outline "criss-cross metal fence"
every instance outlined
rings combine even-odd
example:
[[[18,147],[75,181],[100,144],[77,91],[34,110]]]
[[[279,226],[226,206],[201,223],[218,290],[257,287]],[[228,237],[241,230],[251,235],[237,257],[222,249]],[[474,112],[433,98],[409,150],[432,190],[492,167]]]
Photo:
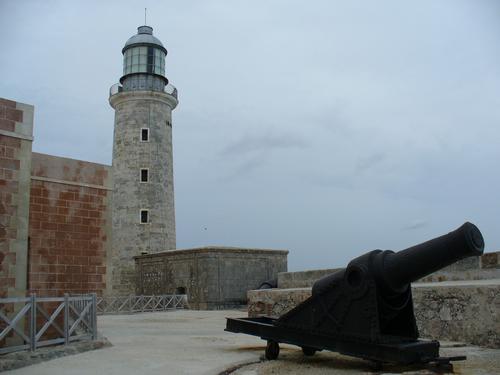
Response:
[[[22,350],[29,350],[33,351],[40,347],[62,343],[66,344],[78,340],[95,340],[97,336],[97,299],[96,294],[70,296],[66,294],[62,297],[38,297],[34,294],[29,297],[5,298],[0,298],[0,354]]]
[[[131,295],[127,296],[117,296],[97,297],[97,314],[104,314],[131,313],[143,312],[162,311],[187,308],[187,295],[152,295],[148,296],[140,295]]]

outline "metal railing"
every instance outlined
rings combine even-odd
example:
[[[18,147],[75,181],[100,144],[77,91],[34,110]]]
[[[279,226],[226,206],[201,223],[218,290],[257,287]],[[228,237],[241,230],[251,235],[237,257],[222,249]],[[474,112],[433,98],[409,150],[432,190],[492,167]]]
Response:
[[[66,344],[78,340],[95,340],[97,336],[97,298],[95,294],[72,296],[65,293],[64,297],[38,297],[34,294],[29,297],[5,298],[0,298],[0,354],[23,350],[35,351],[39,347],[62,343]]]
[[[97,314],[110,314],[131,313],[144,312],[163,311],[177,309],[183,309],[188,307],[187,302],[187,295],[153,295],[147,296],[141,295],[137,296],[133,295],[127,296],[117,296],[97,297]]]
[[[110,88],[109,92],[109,96],[115,95],[116,94],[123,91],[123,86],[119,83],[114,83]]]
[[[164,92],[178,99],[178,92],[176,88],[176,87],[169,83],[164,87]],[[111,86],[109,92],[109,96],[111,96],[123,91],[123,87],[120,83],[116,83]]]

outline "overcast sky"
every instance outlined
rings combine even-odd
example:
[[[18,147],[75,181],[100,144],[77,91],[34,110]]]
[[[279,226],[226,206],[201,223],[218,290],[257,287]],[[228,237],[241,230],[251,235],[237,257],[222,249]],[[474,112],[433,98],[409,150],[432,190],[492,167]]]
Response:
[[[166,62],[167,78],[178,88],[180,103],[173,113],[173,131],[177,248],[207,245],[221,245],[289,249],[289,270],[339,267],[355,256],[375,248],[399,250],[449,231],[470,220],[483,231],[488,251],[500,251],[500,0],[332,1],[38,1],[0,0],[0,96],[35,105],[34,151],[107,164],[111,164],[114,113],[108,102],[109,87],[120,79],[122,71],[122,46],[144,21],[144,7],[148,7],[148,23],[169,51]]]

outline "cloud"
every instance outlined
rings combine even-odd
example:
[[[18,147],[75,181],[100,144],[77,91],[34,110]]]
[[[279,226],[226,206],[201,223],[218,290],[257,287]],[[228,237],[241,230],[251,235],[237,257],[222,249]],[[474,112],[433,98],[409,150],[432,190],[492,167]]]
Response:
[[[401,229],[406,230],[416,230],[425,227],[429,224],[429,221],[427,220],[414,220],[413,222],[406,226]]]
[[[370,248],[388,227],[400,229],[391,237],[396,243],[407,243],[416,235],[440,231],[444,225],[453,227],[458,217],[466,217],[479,224],[492,249],[500,248],[498,189],[500,182],[496,164],[500,158],[500,64],[500,27],[497,2],[461,2],[446,0],[439,2],[378,2],[360,7],[353,2],[332,2],[323,0],[311,7],[301,2],[285,8],[281,2],[155,2],[148,20],[169,51],[166,75],[179,90],[180,103],[173,113],[173,138],[178,238],[180,248],[206,243],[206,231],[197,237],[200,225],[228,218],[214,242],[286,247],[290,249],[290,270],[321,267],[326,260],[339,265],[352,257],[357,249]],[[108,103],[108,88],[122,76],[122,47],[138,26],[136,1],[92,2],[34,1],[0,2],[0,24],[17,32],[0,34],[0,43],[7,56],[24,56],[20,59],[0,59],[0,72],[11,72],[1,76],[2,96],[35,105],[35,151],[106,163],[111,161],[114,112]],[[252,210],[240,210],[248,193],[253,194]],[[246,223],[267,223],[257,230],[247,231]],[[30,28],[15,28],[20,16]],[[279,207],[270,205],[269,197],[279,197]],[[121,21],[110,26],[110,15]],[[203,214],[203,224],[192,222]],[[61,64],[61,55],[72,64]],[[163,22],[163,14],[169,14],[169,22]],[[331,252],[333,239],[338,250]]]
[[[233,169],[226,168],[226,175],[222,179],[223,181],[234,180],[269,164],[279,156],[271,154],[277,151],[292,150],[300,150],[309,147],[309,143],[301,137],[292,133],[279,133],[266,132],[266,133],[246,135],[235,141],[225,146],[219,153],[219,157],[227,164],[233,164]]]
[[[350,190],[354,189],[355,185],[352,179],[346,176],[334,175],[325,175],[315,174],[317,175],[307,177],[309,181],[318,186],[326,188],[336,188]]]
[[[370,155],[366,157],[359,158],[356,165],[356,172],[362,172],[367,170],[370,169],[378,164],[382,163],[386,158],[386,154],[382,152],[378,152]]]
[[[241,156],[251,154],[268,152],[273,150],[296,149],[303,149],[308,147],[307,141],[303,138],[293,134],[282,133],[276,134],[266,133],[268,134],[248,135],[244,136],[237,141],[230,144],[221,151],[220,156],[224,157],[231,156]]]
[[[263,155],[258,155],[242,162],[239,162],[237,166],[223,177],[222,176],[221,181],[230,181],[238,179],[238,178],[248,174],[264,165],[266,160]]]

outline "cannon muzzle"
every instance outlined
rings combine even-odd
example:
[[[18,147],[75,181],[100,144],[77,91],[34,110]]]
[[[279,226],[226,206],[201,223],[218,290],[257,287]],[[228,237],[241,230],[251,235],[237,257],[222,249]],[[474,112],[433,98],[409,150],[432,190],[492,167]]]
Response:
[[[313,287],[313,294],[320,294],[329,289],[332,284],[346,278],[350,284],[359,279],[365,279],[367,274],[371,274],[379,286],[387,292],[401,293],[407,289],[409,284],[457,261],[468,257],[482,255],[484,248],[484,242],[481,232],[474,224],[467,222],[459,228],[445,235],[433,239],[398,252],[387,250],[374,250],[352,260],[346,269],[326,276],[316,281]]]
[[[475,225],[468,221],[459,228],[447,234],[403,250],[396,253],[387,251],[377,255],[383,255],[381,261],[376,262],[379,266],[377,269],[378,276],[382,278],[384,282],[394,290],[400,289],[417,280],[457,261],[472,256],[478,256],[483,254],[484,246],[484,241],[481,233]]]

